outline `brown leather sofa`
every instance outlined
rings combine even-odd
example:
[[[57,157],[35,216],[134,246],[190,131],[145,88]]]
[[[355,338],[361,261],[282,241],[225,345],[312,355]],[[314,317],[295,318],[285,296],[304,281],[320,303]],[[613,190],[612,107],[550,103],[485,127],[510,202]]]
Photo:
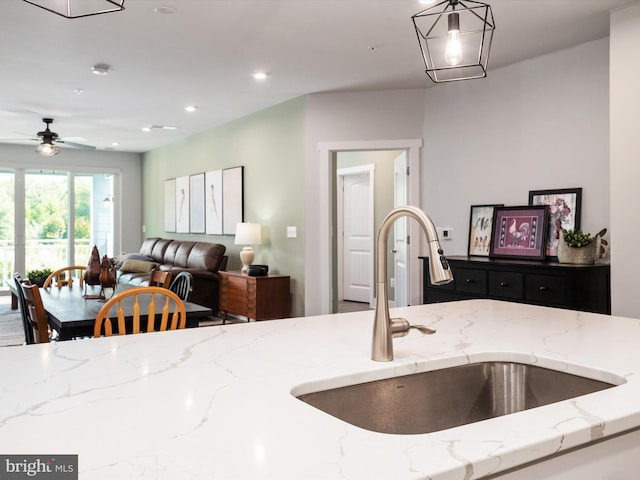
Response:
[[[118,269],[118,283],[129,284],[139,286],[148,285],[151,270],[156,269],[171,271],[174,278],[179,272],[188,271],[193,277],[192,290],[188,301],[209,307],[217,316],[219,305],[219,289],[218,270],[225,270],[228,258],[225,254],[226,248],[223,244],[175,240],[155,237],[145,239],[138,254],[125,254],[115,261]]]

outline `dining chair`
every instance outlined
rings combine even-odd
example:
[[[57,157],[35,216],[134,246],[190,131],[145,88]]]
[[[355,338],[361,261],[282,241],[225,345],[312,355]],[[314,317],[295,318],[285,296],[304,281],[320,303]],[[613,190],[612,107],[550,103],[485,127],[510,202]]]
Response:
[[[154,269],[151,273],[148,285],[151,286],[155,286],[165,288],[169,288],[171,280],[172,274],[170,271],[163,271],[158,269]]]
[[[84,282],[84,273],[86,269],[86,266],[79,266],[69,266],[56,270],[48,276],[43,285],[43,288],[49,288],[55,285],[59,288],[65,286],[72,287],[74,280],[78,280],[81,288]],[[74,277],[74,273],[78,274]]]
[[[191,284],[192,286],[193,278],[190,272],[182,271],[174,278],[169,287],[169,289],[178,295],[183,301],[187,301],[192,289]]]
[[[20,285],[24,296],[27,315],[29,324],[33,332],[33,343],[49,343],[50,339],[50,332],[45,310],[43,304],[40,293],[40,288],[36,285],[32,285],[23,281]]]
[[[146,332],[182,329],[186,326],[186,310],[183,302],[175,293],[165,288],[153,286],[143,286],[130,289],[120,292],[107,301],[98,312],[94,325],[94,337],[100,337],[104,326],[104,336],[111,336],[113,332],[113,322],[109,313],[115,308],[115,316],[113,320],[117,320],[117,331],[119,335],[130,333],[136,334],[141,332],[141,323],[146,318]],[[126,328],[126,319],[122,302],[133,302],[133,311],[130,332]],[[147,304],[148,308],[145,316],[143,305]],[[156,322],[158,314],[160,322],[156,329]]]
[[[23,326],[25,337],[25,345],[34,344],[35,342],[33,333],[33,329],[31,327],[27,310],[27,306],[22,288],[22,283],[29,280],[23,278],[19,273],[14,273],[14,280],[16,288],[16,295],[18,298],[18,303],[22,319]]]

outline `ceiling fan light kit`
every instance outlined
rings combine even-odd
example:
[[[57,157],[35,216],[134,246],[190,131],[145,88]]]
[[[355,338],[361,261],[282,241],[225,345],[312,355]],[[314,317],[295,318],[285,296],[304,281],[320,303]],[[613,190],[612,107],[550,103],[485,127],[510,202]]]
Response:
[[[22,0],[31,4],[63,17],[71,19],[84,17],[120,11],[124,10],[124,0]]]
[[[43,142],[36,147],[36,152],[41,155],[46,156],[53,156],[59,154],[60,148],[54,145],[49,141],[43,140]]]
[[[472,0],[445,0],[416,14],[411,17],[414,25],[427,74],[435,83],[482,78],[486,77],[487,67],[495,24],[490,5]]]

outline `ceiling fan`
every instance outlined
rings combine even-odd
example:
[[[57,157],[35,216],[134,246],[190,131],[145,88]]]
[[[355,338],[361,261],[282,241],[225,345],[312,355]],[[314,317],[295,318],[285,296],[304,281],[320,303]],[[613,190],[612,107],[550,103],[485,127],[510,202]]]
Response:
[[[37,133],[37,138],[28,139],[31,141],[38,141],[40,142],[36,148],[37,153],[44,156],[52,156],[59,153],[60,149],[56,144],[62,144],[70,147],[82,149],[94,150],[97,147],[73,142],[66,140],[60,139],[58,134],[50,130],[50,125],[55,121],[51,118],[43,118],[42,120],[46,126],[44,130]]]

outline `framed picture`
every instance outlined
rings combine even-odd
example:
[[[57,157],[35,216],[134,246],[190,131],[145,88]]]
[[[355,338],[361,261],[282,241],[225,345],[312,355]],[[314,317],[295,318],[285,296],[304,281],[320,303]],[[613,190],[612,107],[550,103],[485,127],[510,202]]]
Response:
[[[171,179],[164,182],[164,232],[176,232],[176,179]]]
[[[493,205],[472,205],[470,212],[470,223],[469,232],[468,253],[469,256],[489,256],[491,242],[494,208],[502,206],[504,204],[497,204]]]
[[[205,233],[205,173],[190,176],[190,193],[189,197],[190,207],[189,209],[190,213],[190,233]]]
[[[547,205],[533,206],[501,207],[494,207],[493,230],[489,257],[495,257],[540,260],[545,259],[548,221],[548,209]]]
[[[222,214],[222,170],[206,172],[205,176],[206,222],[206,233],[220,235],[223,233]]]
[[[176,207],[176,233],[188,233],[190,225],[189,220],[189,176],[184,176],[176,178],[176,193],[175,197]]]
[[[568,188],[566,189],[558,189],[529,191],[529,205],[545,205],[549,206],[549,223],[547,232],[546,257],[557,257],[557,252],[559,237],[562,229],[580,229],[580,220],[582,188]]]
[[[237,223],[244,222],[243,187],[243,166],[239,167],[230,168],[222,170],[222,180],[223,212],[222,216],[223,226],[223,235],[234,235]]]

